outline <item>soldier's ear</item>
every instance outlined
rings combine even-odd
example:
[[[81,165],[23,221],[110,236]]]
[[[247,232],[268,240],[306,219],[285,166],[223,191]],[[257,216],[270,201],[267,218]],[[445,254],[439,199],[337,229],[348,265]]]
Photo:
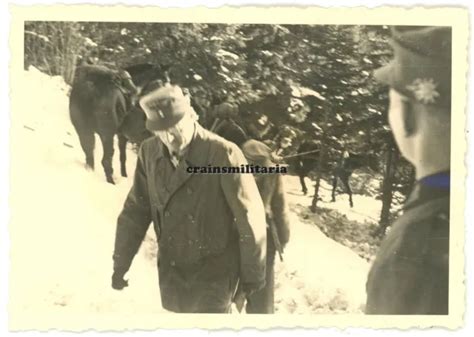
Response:
[[[410,137],[414,135],[419,127],[414,104],[408,99],[402,99],[401,109],[400,113],[403,115],[401,117],[402,125],[405,137]]]

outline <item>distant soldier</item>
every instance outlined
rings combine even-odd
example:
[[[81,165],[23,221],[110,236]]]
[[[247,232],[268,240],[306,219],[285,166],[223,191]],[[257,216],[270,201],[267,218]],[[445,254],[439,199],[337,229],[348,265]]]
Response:
[[[450,192],[451,66],[451,29],[447,27],[398,27],[392,29],[392,43],[394,50],[394,60],[388,65],[378,70],[375,75],[378,80],[390,86],[390,105],[388,113],[389,123],[402,155],[415,166],[417,182],[404,207],[404,213],[394,224],[381,246],[368,277],[366,314],[448,314],[449,286],[449,216]]]

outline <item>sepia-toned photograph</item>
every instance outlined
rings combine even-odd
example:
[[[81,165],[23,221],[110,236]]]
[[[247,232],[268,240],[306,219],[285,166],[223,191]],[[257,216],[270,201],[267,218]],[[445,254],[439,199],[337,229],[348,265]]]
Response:
[[[454,195],[464,189],[464,119],[466,99],[467,11],[445,9],[447,23],[430,24],[430,10],[419,12],[425,19],[415,23],[412,15],[382,24],[368,15],[366,24],[361,11],[353,11],[359,22],[338,18],[332,23],[319,22],[317,10],[307,22],[245,22],[245,14],[234,8],[216,21],[217,10],[205,10],[193,21],[168,14],[155,21],[135,20],[139,7],[128,20],[125,6],[100,20],[79,15],[76,20],[35,18],[25,9],[16,9],[17,19],[10,41],[18,53],[12,66],[10,264],[9,317],[11,329],[160,328],[160,316],[180,325],[181,317],[195,317],[193,322],[181,326],[232,326],[233,321],[252,326],[305,326],[296,317],[312,318],[311,326],[319,326],[318,317],[351,318],[371,327],[382,314],[386,326],[394,326],[397,316],[412,318],[423,315],[428,325],[459,325],[464,311],[463,265],[464,195]],[[208,318],[181,314],[228,314]],[[47,17],[48,7],[37,10]]]

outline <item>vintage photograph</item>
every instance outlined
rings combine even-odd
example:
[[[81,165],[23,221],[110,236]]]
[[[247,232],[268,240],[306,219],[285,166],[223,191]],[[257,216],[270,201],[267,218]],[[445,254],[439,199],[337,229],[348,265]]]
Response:
[[[11,123],[11,256],[9,312],[12,327],[39,328],[30,319],[46,324],[86,315],[120,324],[121,318],[183,314],[221,314],[218,319],[235,320],[276,317],[351,315],[371,323],[375,315],[421,315],[442,320],[464,311],[452,289],[463,290],[459,267],[453,278],[453,249],[462,252],[464,241],[453,244],[453,229],[462,240],[463,222],[453,223],[452,212],[463,212],[463,202],[453,203],[453,180],[464,182],[463,168],[453,177],[452,165],[463,165],[463,154],[452,156],[453,139],[463,143],[464,129],[453,129],[454,113],[464,124],[464,110],[453,110],[453,96],[459,93],[458,106],[465,107],[465,91],[453,91],[453,77],[466,71],[465,50],[455,52],[456,29],[452,25],[403,22],[398,24],[332,23],[237,23],[107,20],[22,20],[18,73],[11,74],[14,82]],[[467,25],[467,12],[459,11],[460,22]],[[458,41],[465,49],[467,35],[459,34]],[[456,255],[456,263],[462,263],[464,257]],[[465,86],[465,77],[455,83]]]

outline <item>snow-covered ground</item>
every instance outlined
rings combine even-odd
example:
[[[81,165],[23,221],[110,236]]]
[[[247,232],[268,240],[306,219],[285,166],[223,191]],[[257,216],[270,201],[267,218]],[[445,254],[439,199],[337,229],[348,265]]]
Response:
[[[131,184],[131,178],[120,178],[118,154],[113,157],[117,181],[115,186],[106,183],[100,161],[102,153],[100,141],[96,140],[96,172],[87,171],[84,167],[84,157],[68,115],[68,88],[60,77],[49,77],[32,68],[24,74],[25,92],[36,92],[38,101],[23,100],[12,115],[11,136],[11,221],[10,225],[11,253],[10,292],[9,310],[12,326],[21,326],[22,319],[32,318],[76,317],[90,312],[111,319],[122,317],[136,317],[137,326],[141,316],[165,312],[160,305],[156,265],[151,251],[154,245],[152,231],[136,258],[128,275],[130,286],[121,292],[112,290],[110,284],[116,219]],[[359,312],[365,300],[365,284],[369,265],[349,249],[326,237],[317,227],[291,211],[291,237],[282,262],[277,259],[276,270],[276,305],[278,313],[320,313]],[[363,219],[377,214],[377,202],[370,198],[354,196],[355,205],[365,205],[351,210],[345,197],[340,196],[334,204],[324,202],[326,208],[333,207],[355,219]],[[285,177],[291,209],[310,205],[310,197],[301,195],[297,178]],[[134,171],[136,156],[130,149],[127,163],[129,175]],[[323,200],[329,200],[328,192],[323,192]]]
[[[114,186],[106,183],[100,161],[102,153],[100,140],[96,139],[96,160],[98,164],[95,172],[87,171],[84,166],[84,156],[75,132],[69,120],[68,111],[67,87],[59,77],[50,78],[33,69],[25,74],[26,92],[36,91],[41,101],[33,102],[25,100],[12,117],[11,136],[11,221],[10,225],[11,253],[10,291],[9,310],[12,322],[21,323],[22,317],[50,316],[67,313],[74,315],[93,312],[108,314],[135,314],[164,312],[160,305],[156,266],[145,255],[146,251],[142,250],[135,260],[129,275],[131,282],[130,287],[120,293],[111,289],[112,257],[116,220],[131,184],[131,179],[122,179],[117,173],[118,183]],[[136,156],[129,150],[128,170],[133,173]],[[114,166],[117,172],[119,167],[118,155],[114,155]]]
[[[324,235],[314,223],[303,218],[314,216],[310,214],[311,196],[303,196],[301,190],[298,178],[289,176],[285,180],[288,200],[290,208],[291,230],[291,238],[285,252],[283,264],[277,258],[276,273],[276,306],[277,312],[288,313],[361,313],[365,302],[365,283],[369,266],[367,262],[361,258],[348,248],[336,242]],[[325,208],[335,208],[340,209],[350,218],[360,220],[368,217],[370,209],[365,209],[363,213],[360,208],[350,209],[346,196],[339,196],[336,203],[330,203],[330,191],[327,184],[322,183],[321,195],[323,199],[319,205]],[[361,204],[367,201],[363,196],[354,195],[354,202]]]

